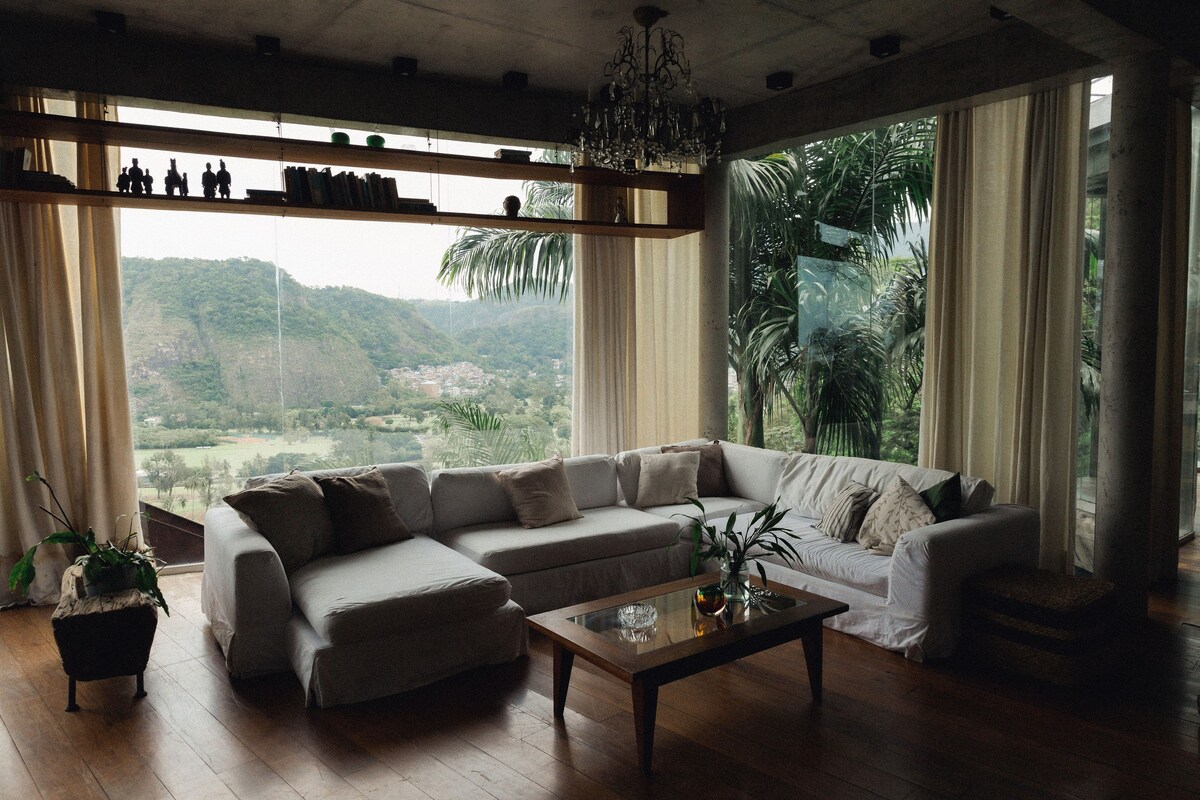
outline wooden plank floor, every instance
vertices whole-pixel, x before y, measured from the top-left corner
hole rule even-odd
[[[466,799],[706,797],[739,798],[1181,798],[1200,798],[1200,714],[1200,545],[1185,546],[1178,586],[1152,598],[1150,623],[1121,674],[1098,687],[1066,692],[1028,685],[955,663],[921,665],[836,632],[826,631],[825,702],[818,709],[810,701],[800,644],[784,646],[663,687],[660,695],[654,776],[643,777],[637,768],[628,688],[577,660],[564,724],[552,717],[550,647],[544,639],[533,639],[529,657],[509,666],[479,670],[385,701],[327,710],[308,710],[292,674],[231,683],[199,605],[200,574],[163,578],[174,614],[161,617],[143,701],[132,701],[133,678],[79,684],[80,713],[64,714],[66,685],[51,634],[48,607],[0,612],[0,798],[339,798]]]

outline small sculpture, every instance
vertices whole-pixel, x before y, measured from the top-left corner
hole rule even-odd
[[[217,177],[213,172],[211,168],[211,163],[206,163],[206,169],[202,176],[202,188],[204,197],[210,199],[215,198],[217,186]]]
[[[188,197],[188,180],[187,173],[183,173],[180,181],[179,186],[180,196],[184,197]]]
[[[219,160],[220,167],[216,175],[216,179],[217,185],[220,195],[223,199],[229,199],[230,195],[231,179],[230,173],[226,169],[224,160]]]
[[[502,206],[506,216],[511,217],[517,217],[522,203],[518,197],[510,195],[503,199]]]
[[[176,159],[171,158],[169,168],[164,179],[164,188],[168,196],[174,196],[176,190],[181,184],[181,177],[177,170],[176,163]]]
[[[154,180],[147,169],[142,179],[144,186],[145,194],[152,194]]]
[[[119,193],[128,193],[130,190],[130,180],[127,167],[122,167],[121,174],[117,177],[116,182],[117,189]]]
[[[614,222],[618,224],[626,224],[628,220],[625,207],[624,199],[621,197],[617,197],[615,201],[615,207]]]
[[[138,165],[138,158],[132,158],[132,166],[128,169],[129,187],[131,192],[136,195],[143,194],[143,171]]]

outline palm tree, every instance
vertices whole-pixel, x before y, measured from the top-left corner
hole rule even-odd
[[[438,404],[438,423],[448,440],[449,450],[440,457],[441,467],[481,466],[522,462],[538,460],[544,456],[542,449],[533,439],[528,430],[517,430],[507,425],[499,414],[489,411],[474,400],[467,399],[460,402],[444,401]]]

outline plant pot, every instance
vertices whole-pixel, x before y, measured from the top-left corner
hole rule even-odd
[[[749,565],[745,563],[740,563],[736,572],[730,569],[730,564],[726,561],[722,566],[720,574],[720,580],[727,602],[732,603],[747,603],[750,598],[749,575]]]
[[[85,594],[89,597],[129,590],[136,588],[136,575],[137,567],[133,564],[121,564],[121,565],[104,569],[97,574],[94,580],[85,582]]]

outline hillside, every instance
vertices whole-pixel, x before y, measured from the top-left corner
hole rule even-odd
[[[449,335],[467,351],[476,354],[471,360],[488,370],[523,370],[536,371],[548,369],[550,360],[560,360],[568,372],[571,361],[573,306],[569,298],[565,303],[528,300],[508,303],[417,300],[411,301],[423,316]]]
[[[464,357],[462,349],[423,318],[410,303],[349,288],[309,288],[282,272],[280,276],[280,308],[277,316],[275,267],[257,259],[210,260],[125,258],[124,263],[124,307],[127,355],[135,416],[187,417],[190,425],[229,427],[227,417],[277,413],[280,400],[278,331],[282,328],[283,396],[291,408],[363,403],[378,388],[380,372],[389,368],[453,362]]]

